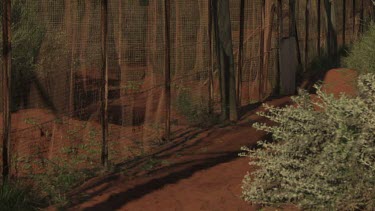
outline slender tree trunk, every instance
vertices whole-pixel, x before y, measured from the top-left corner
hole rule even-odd
[[[290,0],[289,2],[290,20],[291,18],[290,25],[290,33],[291,37],[295,37],[296,41],[296,43],[298,63],[300,66],[302,63],[302,61],[300,47],[298,33],[297,29],[296,16],[296,12],[295,8],[296,2],[295,0]]]
[[[356,33],[355,29],[356,25],[356,0],[352,0],[352,14],[353,20],[352,18],[353,23],[352,30],[353,36],[352,40],[353,42],[356,37]]]
[[[321,0],[318,0],[317,7],[317,18],[318,16],[317,25],[317,31],[318,35],[317,46],[318,55],[320,58],[321,54]]]
[[[259,58],[259,91],[259,100],[262,101],[263,95],[263,88],[264,76],[263,78],[264,72],[264,47],[265,21],[265,0],[262,0],[261,13],[261,20],[259,35],[260,39]]]
[[[345,46],[346,42],[346,0],[343,0],[343,21],[342,25],[343,23],[342,28],[343,26],[342,31],[342,45]]]
[[[310,16],[311,0],[306,0],[306,6],[305,15],[306,19],[305,20],[305,49],[304,68],[305,72],[307,70],[308,62],[309,42],[309,24]]]
[[[11,159],[11,123],[11,109],[10,105],[11,97],[11,49],[12,51],[11,42],[11,0],[3,0],[3,18],[2,22],[3,30],[3,71],[2,75],[3,85],[2,89],[3,93],[3,128],[2,155],[3,169],[2,167],[3,184],[10,179]]]
[[[80,24],[81,27],[82,25],[82,31],[80,32],[81,36],[80,43],[80,56],[79,54],[80,64],[81,73],[83,76],[83,85],[85,94],[86,94],[88,87],[87,81],[88,75],[87,58],[87,49],[90,31],[90,26],[89,21],[91,17],[91,12],[92,8],[91,7],[92,1],[90,0],[86,0],[83,2],[84,6],[84,15]],[[76,3],[79,8],[80,4],[80,3]]]
[[[276,81],[275,90],[275,94],[278,95],[280,94],[280,71],[281,67],[280,60],[280,50],[281,42],[283,31],[283,15],[282,0],[278,0],[277,9],[278,7],[277,14],[277,18],[278,22],[277,27],[277,43],[278,47],[277,52],[277,62]]]
[[[218,61],[220,64],[221,78],[220,83],[222,92],[222,115],[223,119],[228,119],[228,117],[230,121],[236,121],[238,118],[236,94],[236,75],[234,67],[234,62],[231,24],[230,17],[229,4],[229,0],[215,0],[214,10],[216,14],[214,15],[215,21],[215,32],[217,35]]]
[[[329,0],[325,0],[325,8],[326,12],[328,29],[327,38],[328,55],[335,59],[335,63],[337,63],[337,58],[336,60],[337,52],[337,37],[336,24],[334,3],[333,2]]]
[[[364,33],[364,26],[365,22],[364,17],[364,0],[361,1],[360,16],[360,30],[359,28],[360,34],[362,34]]]
[[[118,16],[119,14],[118,23],[118,49],[119,64],[120,70],[120,89],[121,109],[121,122],[124,127],[124,122],[126,118],[126,109],[125,96],[126,92],[123,86],[127,82],[124,82],[125,77],[122,76],[124,75],[126,70],[123,69],[122,60],[122,20],[123,16],[122,11],[122,1],[120,0],[118,2]]]
[[[213,75],[214,65],[213,58],[213,54],[212,31],[212,25],[213,23],[212,18],[213,20],[212,13],[212,1],[214,0],[208,0],[208,28],[209,56],[209,66],[210,64],[208,79],[209,79],[208,86],[208,92],[209,96],[208,103],[208,110],[209,114],[213,114],[214,96]]]
[[[75,96],[75,71],[74,73],[75,67],[75,57],[76,45],[77,29],[75,28],[75,24],[77,20],[77,4],[75,1],[71,2],[71,0],[67,0],[66,9],[66,11],[70,11],[66,14],[67,21],[69,29],[68,31],[69,31],[72,37],[71,42],[71,47],[70,74],[69,78],[70,82],[70,86],[69,91],[70,89],[69,100],[69,113],[72,117],[73,116],[75,111],[75,104],[74,100]]]
[[[273,25],[276,8],[276,7],[273,2],[269,1],[268,0],[265,9],[265,20],[264,18],[266,25],[264,35],[264,59],[263,63],[264,67],[264,78],[263,91],[262,102],[270,94],[271,88],[271,83],[268,76],[269,76],[270,57],[272,49],[272,35],[274,23]],[[266,94],[266,96],[263,95]]]
[[[164,137],[166,141],[170,140],[170,129],[171,103],[171,96],[170,65],[170,0],[165,0],[165,29],[164,33],[165,39],[165,113],[165,132]]]
[[[238,106],[241,106],[241,102],[242,82],[242,78],[243,58],[243,49],[244,35],[245,9],[245,0],[241,0],[240,5],[240,30],[239,49],[238,61],[237,76],[237,85],[236,83],[237,89],[237,102]]]
[[[215,37],[216,51],[217,62],[219,74],[219,86],[220,90],[221,108],[221,116],[222,120],[228,119],[227,118],[228,114],[227,103],[227,96],[225,92],[226,88],[225,87],[226,85],[222,75],[223,71],[223,63],[222,50],[220,38],[219,33],[219,28],[217,6],[217,0],[212,0],[213,4],[212,3],[213,17],[213,22],[215,33],[214,32]]]
[[[101,0],[101,25],[102,57],[102,76],[101,99],[101,115],[102,137],[102,147],[101,160],[103,167],[108,168],[108,53],[107,49],[108,31],[108,0]]]

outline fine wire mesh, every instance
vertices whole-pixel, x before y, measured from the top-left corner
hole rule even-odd
[[[25,11],[24,16],[13,21],[24,21],[18,28],[14,28],[13,47],[14,55],[20,55],[16,61],[29,58],[30,62],[18,62],[26,65],[15,64],[13,68],[15,80],[13,91],[12,108],[12,156],[14,160],[11,173],[23,177],[29,172],[40,172],[50,164],[47,160],[56,163],[62,163],[76,159],[82,161],[76,168],[90,168],[100,164],[101,131],[100,106],[101,102],[102,66],[100,11],[100,0],[85,0],[81,1],[69,0],[42,0],[37,3],[18,0]],[[164,1],[113,0],[108,2],[108,73],[109,97],[108,101],[109,147],[110,162],[116,164],[141,155],[160,146],[165,128],[165,62],[166,26]],[[171,0],[169,26],[170,32],[171,102],[171,138],[177,137],[189,128],[196,127],[212,101],[214,113],[220,113],[220,91],[213,25],[210,20],[209,0],[193,0],[187,1]],[[265,0],[265,16],[262,18],[262,0],[245,1],[243,33],[242,74],[240,80],[240,92],[241,106],[259,102],[272,95],[277,84],[278,40],[289,36],[290,26],[289,1],[282,1],[282,32],[277,31],[280,27],[277,12],[278,0]],[[306,0],[296,1],[296,24],[302,61],[304,64],[305,43],[308,42],[308,63],[318,55],[317,43],[319,39],[324,53],[326,48],[327,30],[324,0],[321,5],[321,32],[320,39],[317,33],[317,22],[318,16],[317,1],[311,1],[309,24],[309,40],[305,40],[306,27],[305,20]],[[350,43],[359,38],[361,1],[357,0],[355,12],[351,1],[346,1],[345,42]],[[235,71],[239,66],[241,0],[230,0],[230,7]],[[335,13],[339,47],[342,43],[343,19],[343,8],[342,1],[335,1]],[[365,17],[373,13],[368,1],[365,5]],[[210,83],[214,84],[210,100]],[[262,33],[264,42],[260,43]],[[210,38],[209,29],[213,32]],[[3,67],[1,59],[1,71]]]

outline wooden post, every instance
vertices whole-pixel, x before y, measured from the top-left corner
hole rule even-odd
[[[317,46],[318,55],[320,58],[321,54],[321,0],[318,0],[317,11],[317,15],[318,19],[317,24],[317,31],[318,35]]]
[[[343,26],[342,31],[342,46],[345,46],[346,42],[346,0],[343,0],[343,23],[342,28]]]
[[[364,26],[365,22],[364,17],[364,0],[361,1],[360,16],[360,34],[362,35],[364,32]]]
[[[3,17],[2,21],[3,31],[3,71],[2,75],[3,85],[3,120],[2,155],[3,168],[2,171],[3,180],[3,184],[10,179],[11,159],[10,145],[11,135],[11,112],[10,108],[11,94],[11,49],[12,51],[11,42],[11,0],[3,0]]]
[[[353,23],[352,30],[353,36],[352,41],[354,41],[356,32],[355,33],[356,19],[356,0],[352,0],[352,13],[353,21],[352,19]]]
[[[220,97],[221,101],[221,118],[223,121],[228,119],[229,114],[228,116],[229,110],[228,112],[227,104],[226,85],[225,81],[223,79],[224,70],[223,63],[222,48],[219,33],[220,35],[218,20],[219,22],[217,0],[212,0],[212,8],[214,32],[215,37],[216,53],[216,59],[218,68],[219,78]]]
[[[70,93],[69,94],[69,116],[74,116],[75,107],[74,103],[75,85],[75,77],[74,73],[75,67],[75,59],[74,61],[75,51],[76,37],[77,31],[73,23],[75,23],[76,19],[76,5],[75,1],[70,0],[66,0],[65,3],[65,10],[66,14],[65,18],[66,26],[68,32],[72,37],[71,41],[70,39],[71,45],[71,55],[70,68],[69,81],[70,79],[69,89]]]
[[[165,28],[164,32],[165,40],[165,91],[165,131],[164,137],[166,141],[170,141],[170,117],[171,113],[170,109],[171,103],[171,91],[170,70],[170,0],[165,0]]]
[[[328,55],[332,57],[336,65],[338,62],[337,54],[338,50],[337,37],[336,15],[335,14],[335,6],[334,1],[326,0],[325,1],[325,8],[327,19],[327,29],[328,27],[327,36],[327,41]]]
[[[308,61],[308,55],[309,49],[308,51],[309,45],[309,22],[310,16],[311,0],[306,0],[306,4],[305,19],[305,51],[304,66],[304,70],[307,71]]]
[[[283,21],[283,9],[282,0],[278,0],[278,19],[279,25],[278,27],[280,35],[279,38],[281,39],[284,32]]]
[[[237,78],[237,85],[236,83],[237,89],[237,105],[240,106],[241,106],[241,102],[242,76],[242,71],[243,65],[242,67],[243,59],[243,51],[244,33],[245,5],[245,0],[241,0],[240,5],[240,30],[239,49],[238,61]]]
[[[296,18],[295,7],[296,0],[289,0],[289,4],[290,18],[291,19],[290,24],[290,36],[295,37],[296,41],[297,54],[298,64],[301,65],[302,65],[302,61],[300,48],[299,39],[297,28]]]
[[[108,54],[107,50],[108,30],[108,0],[101,0],[101,40],[102,44],[101,48],[102,52],[102,68],[101,73],[102,71],[101,104],[101,116],[102,138],[102,145],[101,160],[103,167],[107,168],[108,166],[108,109]]]
[[[280,50],[282,36],[283,32],[283,17],[282,4],[282,0],[277,0],[278,4],[277,6],[278,10],[277,16],[278,20],[277,29],[277,37],[278,35],[277,42],[278,46],[277,55],[277,66],[276,77],[275,94],[278,95],[280,94],[280,82],[281,84],[280,77],[281,77],[280,72],[281,67],[280,60],[280,54],[281,48]]]
[[[212,0],[208,0],[208,29],[209,55],[209,59],[210,65],[208,75],[209,82],[208,83],[208,92],[209,96],[208,103],[208,110],[209,114],[212,114],[213,113],[213,109],[214,99],[213,101],[214,96],[213,89],[214,91],[213,82],[213,77],[214,65],[213,54],[212,31],[212,23],[213,25],[212,18]]]
[[[267,0],[262,0],[261,15],[260,35],[260,49],[259,68],[259,100],[263,101],[263,80],[265,80],[263,76],[264,72],[264,40],[265,28],[265,1]]]

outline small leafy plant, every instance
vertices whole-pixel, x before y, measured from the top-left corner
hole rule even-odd
[[[215,124],[219,122],[219,118],[213,114],[210,114],[209,110],[208,105],[207,103],[204,103],[204,100],[200,100],[197,102],[195,102],[191,95],[190,89],[179,87],[180,91],[179,95],[177,96],[176,105],[177,111],[182,115],[186,117],[187,121],[191,124],[196,125],[200,127],[208,127]]]

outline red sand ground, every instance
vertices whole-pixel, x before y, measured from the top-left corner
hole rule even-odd
[[[248,164],[248,158],[238,158],[237,154],[241,145],[254,146],[259,139],[266,138],[264,133],[257,131],[250,126],[252,122],[270,122],[254,114],[260,109],[249,110],[238,124],[212,128],[208,130],[190,131],[150,156],[123,166],[124,173],[104,176],[92,179],[71,193],[73,205],[68,210],[176,210],[259,210],[257,206],[247,204],[240,199],[241,189],[241,181],[247,170],[251,170]],[[336,94],[342,92],[354,94],[355,90],[352,85],[355,78],[352,71],[336,70],[329,71],[325,79],[329,84],[323,87],[327,91]],[[278,106],[289,104],[291,100],[287,97],[270,101],[269,103]],[[295,210],[295,208],[288,207],[284,210]],[[151,158],[154,164],[150,166]],[[276,210],[270,208],[266,210]]]
[[[343,93],[350,96],[355,96],[357,95],[357,91],[355,87],[357,81],[356,81],[358,74],[357,72],[353,70],[346,69],[340,68],[342,69],[335,69],[331,70],[325,75],[324,79],[324,83],[322,89],[322,91],[333,94],[337,97],[342,93]]]
[[[186,133],[172,143],[155,152],[152,157],[160,162],[147,171],[143,167],[149,163],[150,157],[135,162],[123,167],[126,173],[106,176],[101,178],[92,179],[72,193],[73,205],[69,210],[201,210],[255,210],[259,207],[249,205],[240,199],[241,189],[241,181],[246,172],[250,169],[247,158],[237,158],[240,147],[245,145],[254,146],[258,140],[265,138],[265,134],[251,127],[252,122],[270,122],[254,114],[262,108],[247,112],[237,125],[228,125],[200,131],[194,130]],[[281,106],[290,103],[290,98],[273,99],[270,104]]]

